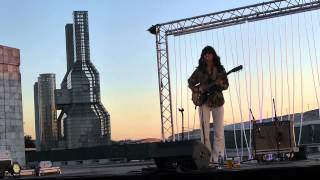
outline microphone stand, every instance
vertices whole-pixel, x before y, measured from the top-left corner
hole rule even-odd
[[[252,122],[254,131],[253,140],[255,152],[255,158],[257,156],[256,151],[256,137],[255,139],[256,129],[257,127],[255,118],[252,112],[251,108],[250,107],[250,112],[252,116],[253,119],[251,120]],[[261,132],[259,126],[258,128],[258,132],[260,137],[262,137]],[[252,154],[253,156],[253,153]]]
[[[182,108],[177,109],[181,112],[182,116],[182,141],[184,141],[184,114],[183,116],[184,109]]]

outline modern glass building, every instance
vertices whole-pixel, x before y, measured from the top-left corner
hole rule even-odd
[[[57,115],[55,99],[55,93],[56,85],[55,74],[41,74],[38,78],[38,82],[34,84],[35,112],[36,136],[36,142],[37,150],[43,151],[52,149],[57,146],[58,137],[57,124]]]
[[[49,150],[55,148],[63,149],[64,148],[70,149],[86,147],[91,147],[110,144],[111,140],[110,115],[101,103],[100,94],[100,82],[99,73],[92,63],[90,57],[89,37],[88,16],[87,11],[74,11],[74,23],[65,25],[67,62],[67,71],[61,83],[61,89],[56,89],[55,84],[55,79],[54,74],[47,74],[40,75],[38,82],[34,88],[39,90],[35,95],[35,105],[36,119],[37,139],[40,142],[41,150]]]
[[[34,85],[34,103],[35,119],[35,128],[36,140],[35,138],[36,151],[40,151],[41,150],[40,143],[40,135],[41,133],[39,132],[40,130],[39,111],[39,106],[38,89],[38,82],[35,82]]]
[[[110,144],[111,139],[110,116],[102,104],[100,97],[100,82],[99,73],[92,63],[90,57],[89,37],[88,16],[87,11],[74,11],[74,25],[68,24],[66,26],[67,73],[61,84],[61,89],[56,91],[57,106],[61,111],[57,123],[62,125],[60,135],[65,142],[67,148],[91,147],[94,146]]]

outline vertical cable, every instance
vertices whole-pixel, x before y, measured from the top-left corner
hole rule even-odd
[[[192,38],[190,34],[189,42],[189,46],[191,54],[191,59],[193,70],[195,69],[194,60],[195,59],[193,55],[193,54],[192,39],[190,38]],[[193,118],[192,133],[194,131],[195,125],[195,117],[196,111],[193,111]],[[196,107],[195,108],[196,110]]]
[[[281,100],[280,115],[281,115],[280,119],[282,122],[283,118],[283,88],[284,84],[283,75],[283,62],[282,47],[282,39],[281,32],[282,34],[281,29],[281,19],[278,23],[279,32],[280,36],[279,38],[280,48],[280,60],[281,76]]]
[[[241,161],[243,157],[243,133],[242,124],[242,120],[240,116],[240,122],[241,120],[240,125],[240,137],[241,145],[240,143],[241,147]],[[237,80],[235,76],[234,77],[234,82],[236,89],[236,94],[238,98],[238,91],[239,93],[238,89]],[[232,59],[231,57],[233,64],[232,63],[233,67],[235,64],[233,50],[232,52]],[[232,44],[231,41],[231,37],[230,40],[230,44]],[[235,50],[237,50],[237,47],[235,47]],[[238,105],[239,103],[239,97],[238,99]],[[235,35],[234,37],[236,37]]]
[[[218,32],[218,30],[216,34],[217,43],[216,46],[218,50],[220,46],[219,38]]]
[[[263,118],[263,112],[264,96],[264,82],[263,84],[264,80],[263,61],[263,44],[261,44],[260,49],[260,58],[261,74],[261,97],[260,112],[260,120],[264,119]],[[262,27],[260,22],[260,34],[263,38],[262,33]]]
[[[196,52],[198,52],[196,51],[200,51],[201,54],[201,44],[198,43],[197,33],[195,33],[195,38]],[[196,106],[195,109],[194,114],[195,112],[194,117],[194,123],[195,121],[196,117],[195,119],[196,115]],[[200,119],[198,115],[198,119],[200,123]],[[200,46],[200,50],[199,50],[199,46]],[[195,127],[195,122],[194,125]],[[194,53],[196,54],[198,53]],[[196,62],[198,62],[197,60]],[[194,130],[194,127],[193,128]]]
[[[203,37],[202,31],[198,34],[200,34],[200,38],[201,42],[200,46],[203,47],[204,42],[203,44],[203,39],[202,35]]]
[[[218,52],[221,52],[222,50],[223,49],[219,46],[223,44],[221,42],[220,44],[219,36],[220,38],[219,31],[216,32],[217,38],[217,46]],[[227,154],[226,145],[225,147],[225,155],[224,153],[226,159],[228,157]],[[225,130],[225,120],[223,121],[224,125],[223,128],[224,126],[224,132]]]
[[[178,72],[177,65],[176,48],[176,38],[175,36],[173,37],[174,43],[174,59],[175,67],[174,65],[175,77],[175,84],[176,88],[175,93],[176,91],[175,100],[175,116],[176,128],[178,137],[177,138],[179,142],[179,134],[178,119],[178,115],[177,111],[178,107]]]
[[[205,33],[206,37],[206,44],[209,45],[210,45],[208,41],[208,30],[205,31],[206,35]]]
[[[239,25],[240,31],[241,42],[242,56],[244,64],[244,67],[246,67],[246,62],[244,48],[243,33],[242,29],[242,25]],[[244,71],[245,75],[245,89],[247,101],[247,110],[249,111],[250,107],[251,108],[249,103],[248,86],[247,73],[248,72]],[[249,159],[251,159],[251,144],[249,149],[248,145],[247,147],[248,149]],[[250,117],[251,117],[250,113],[248,113],[249,123],[250,125]],[[250,136],[250,140],[249,142],[251,141],[251,137]],[[244,135],[246,136],[246,132]],[[250,129],[249,132],[251,132]]]
[[[190,120],[189,116],[190,118],[189,103],[189,91],[188,86],[186,86],[186,90],[187,100],[186,99],[187,105],[187,123],[188,129],[187,138],[189,141],[190,136],[189,138],[190,132],[189,134],[190,130]],[[185,57],[185,63],[186,61],[185,65],[186,71],[185,70],[186,78],[186,83],[188,79],[187,80],[188,74],[188,65],[187,50],[187,46],[186,37],[184,34],[184,41]]]
[[[312,14],[310,14],[311,18],[310,17],[311,21],[312,36],[313,38],[313,44],[315,59],[317,73],[318,81],[319,89],[320,87],[320,79],[318,62],[316,61],[318,61],[317,52],[315,39],[314,30],[313,19]],[[319,120],[320,118],[320,112],[319,101],[318,103],[318,110]]]
[[[293,52],[292,59],[292,69],[293,67],[292,74],[293,78],[292,83],[293,83],[292,94],[292,121],[293,125],[295,121],[295,56],[294,51],[295,53],[294,46],[294,34],[293,29],[291,29],[291,33],[292,43],[291,42],[292,48],[292,54]],[[291,28],[293,28],[293,19],[291,15]],[[294,138],[294,144],[296,144],[296,139],[295,135],[293,136]],[[294,125],[292,130],[293,134],[294,134],[295,130]]]
[[[211,35],[213,47],[215,47],[214,34],[213,32],[215,31],[210,31],[212,32]]]
[[[287,24],[285,20],[284,24],[285,22],[285,42],[286,58],[286,68],[287,74],[286,72],[287,78],[287,87],[288,93],[287,91],[288,95],[288,108],[289,110],[287,114],[288,116],[288,120],[290,120],[291,107],[290,104],[291,106],[290,98],[291,100],[290,95],[290,90],[289,77],[289,73],[288,58],[288,47],[287,42],[288,44],[287,35]]]
[[[242,105],[241,98],[241,90],[240,81],[240,77],[241,76],[237,75],[237,82],[235,82],[236,86],[236,93],[238,98],[238,102],[240,113],[240,120],[241,124],[240,125],[242,133],[241,134],[241,141],[242,143],[241,148],[242,146],[241,155],[241,161],[243,157],[243,136],[249,153],[250,151],[248,145],[248,144],[247,140],[244,126],[243,121]],[[234,34],[235,42],[236,46],[235,49],[238,50],[237,43],[236,33]],[[239,64],[239,60],[238,53],[237,51],[236,61],[237,59],[237,64]],[[233,59],[233,64],[235,65],[234,61]]]
[[[180,73],[180,108],[183,108],[184,104],[182,103],[184,102],[183,99],[183,82],[182,67],[182,52],[181,48],[182,50],[181,45],[181,36],[178,37],[179,43],[179,57],[180,63],[179,61],[180,69],[179,67]],[[184,120],[182,117],[181,122],[181,130],[184,130],[184,122],[183,124]],[[185,132],[181,131],[181,135]]]
[[[272,112],[271,114],[271,118],[273,122],[273,107],[272,102],[273,96],[272,81],[271,65],[270,47],[269,36],[269,29],[268,29],[266,34],[267,36],[267,42],[268,56],[269,68],[269,72],[270,88],[270,98],[271,112]]]
[[[305,13],[303,13],[304,15],[305,28],[307,43],[309,53],[309,57],[312,73],[313,81],[315,93],[317,104],[319,109],[319,103],[317,90],[315,77],[314,73],[314,69],[313,66],[314,68],[313,61],[311,56],[311,52],[310,43],[307,27],[307,25],[306,21],[307,21]]]
[[[254,24],[254,35],[255,39],[254,42],[256,49],[256,64],[257,80],[257,85],[258,97],[259,111],[260,116],[262,113],[261,112],[260,106],[261,108],[260,87],[260,82],[259,71],[259,67],[258,58],[259,60],[258,53],[257,38],[256,23],[255,21]],[[261,116],[260,117],[259,115],[260,122],[262,121]]]
[[[182,66],[181,51],[181,36],[178,37],[179,42],[179,46],[178,44],[179,50],[179,60],[180,70],[179,68],[180,72],[180,97],[181,95],[180,102],[180,106],[182,109],[183,105],[183,97],[182,99],[183,95],[183,89],[182,74]]]
[[[233,125],[234,139],[237,155],[238,158],[239,156],[239,152],[237,142],[236,129],[235,122],[235,118],[233,106],[232,100],[231,89],[229,86],[228,90],[229,92],[229,96],[231,107],[232,115]],[[223,29],[223,33],[224,45],[225,52],[226,64],[228,65],[227,49],[226,46],[225,31],[224,27]],[[232,59],[233,58],[233,54],[232,50],[230,50],[232,55]]]
[[[299,134],[298,145],[300,145],[302,131],[303,117],[303,110],[304,112],[303,107],[303,80],[302,63],[302,52],[301,48],[300,27],[300,17],[298,14],[298,36],[299,44],[298,42],[299,47],[300,61],[299,60],[300,64],[300,69],[301,85],[301,108],[300,129]]]
[[[193,53],[192,43],[192,39],[190,38],[192,38],[190,34],[189,39],[189,45],[191,57],[192,61],[191,61],[193,69],[195,69],[194,60],[195,59]]]
[[[277,70],[276,66],[277,68],[276,61],[276,48],[274,45],[274,60],[273,58],[274,62],[274,86],[275,92],[274,103],[275,103],[274,107],[274,111],[276,112],[277,106]],[[273,37],[273,43],[275,43],[275,32],[274,30],[272,35],[273,35],[272,39]],[[274,19],[272,19],[272,24],[275,24]]]
[[[248,64],[249,76],[249,106],[251,109],[252,105],[252,90],[251,92],[252,88],[251,69],[251,55],[250,48],[251,50],[250,46],[251,42],[250,41],[250,37],[248,34],[247,38],[248,36],[248,62],[249,66]],[[250,149],[252,149],[252,124],[250,120],[249,124],[250,134],[250,138],[249,142],[250,146]],[[249,22],[247,22],[247,28],[249,31],[250,32]],[[250,112],[249,114],[249,120],[253,119],[252,118],[252,116]]]

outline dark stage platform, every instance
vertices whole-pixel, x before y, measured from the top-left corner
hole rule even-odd
[[[260,164],[252,162],[243,163],[240,168],[230,169],[224,168],[223,170],[219,170],[212,168],[201,170],[185,172],[160,172],[155,170],[155,166],[150,164],[145,166],[141,165],[129,168],[130,167],[121,167],[122,168],[127,168],[128,171],[124,173],[116,173],[120,167],[100,167],[98,171],[99,167],[95,168],[95,171],[85,171],[76,173],[62,174],[57,176],[35,177],[21,178],[24,179],[72,179],[153,179],[160,179],[165,180],[168,178],[173,178],[182,179],[189,178],[197,180],[208,179],[245,179],[257,179],[255,180],[266,179],[274,180],[276,179],[301,178],[313,178],[318,179],[320,175],[320,158],[314,158],[314,159],[295,161],[286,161],[278,162],[260,163]]]

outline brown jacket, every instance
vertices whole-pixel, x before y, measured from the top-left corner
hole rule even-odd
[[[214,108],[222,106],[224,103],[224,97],[222,91],[227,89],[229,85],[227,74],[223,66],[218,67],[220,68],[214,68],[213,72],[210,76],[207,72],[203,72],[198,68],[194,71],[188,80],[188,84],[190,89],[192,89],[199,83],[202,88],[206,88],[210,83],[211,82],[213,82],[217,80],[223,80],[223,84],[219,85],[217,85],[217,90],[212,93],[209,97],[205,104],[209,107],[213,107]]]

